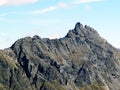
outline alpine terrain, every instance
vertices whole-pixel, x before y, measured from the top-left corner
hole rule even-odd
[[[120,90],[120,51],[111,45],[103,38],[99,35],[95,29],[91,27],[86,25],[84,27],[81,23],[77,22],[74,29],[70,30],[69,31],[65,37],[58,39],[40,38],[40,37],[36,35],[32,37],[26,37],[18,40],[9,48],[2,50],[0,50],[0,90]]]

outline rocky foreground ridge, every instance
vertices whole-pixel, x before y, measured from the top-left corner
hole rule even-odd
[[[109,44],[106,40],[99,36],[99,35],[96,30],[86,25],[84,26],[80,23],[78,22],[73,30],[70,30],[65,37],[58,39],[52,39],[45,38],[43,39],[38,36],[30,37],[23,38],[16,41],[11,47],[4,50],[0,50],[0,90],[120,90],[120,52],[115,48]]]

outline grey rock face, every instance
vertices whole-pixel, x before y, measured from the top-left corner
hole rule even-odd
[[[104,39],[100,37],[96,30],[93,29],[93,28],[86,25],[84,26],[80,23],[78,22],[73,30],[70,30],[64,38],[51,40],[46,38],[43,39],[38,36],[22,38],[17,41],[9,48],[3,51],[8,57],[12,59],[12,61],[15,65],[16,66],[11,69],[9,77],[10,76],[11,77],[9,81],[9,85],[3,83],[5,79],[3,79],[1,83],[11,89],[15,90],[14,87],[16,84],[16,88],[20,88],[18,89],[21,90],[21,85],[23,88],[22,90],[26,89],[37,90],[90,90],[119,90],[120,88],[120,52],[112,46]],[[10,67],[9,64],[5,64],[7,68]],[[23,83],[27,82],[27,84],[22,85],[24,84]],[[14,80],[17,84],[13,83]],[[21,78],[21,80],[17,79]],[[0,68],[3,69],[1,66]],[[3,62],[2,65],[4,65]],[[14,68],[16,67],[17,69]]]

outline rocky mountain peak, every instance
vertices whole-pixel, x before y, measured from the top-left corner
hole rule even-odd
[[[84,26],[79,22],[75,24],[75,28],[69,31],[65,37],[58,39],[43,39],[36,35],[32,37],[28,37],[17,40],[11,47],[5,50],[1,51],[0,52],[0,85],[0,90],[54,90],[119,90],[120,88],[120,52],[111,45],[104,39],[99,35],[95,29],[91,27],[86,25]]]
[[[83,25],[79,22],[77,22],[75,26],[75,30],[82,29],[83,27]]]
[[[93,39],[98,40],[96,39],[101,38],[98,33],[95,29],[91,27],[86,25],[84,26],[82,26],[84,25],[79,22],[77,22],[74,29],[70,30],[69,31],[66,36],[67,37],[74,38],[76,37],[85,38]]]
[[[33,39],[40,39],[42,38],[37,35],[35,35],[34,34]]]

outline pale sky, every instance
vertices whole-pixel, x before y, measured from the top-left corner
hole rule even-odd
[[[43,38],[55,38],[64,37],[69,30],[74,28],[75,24],[78,22],[80,22],[85,25],[87,24],[97,30],[99,34],[115,47],[120,48],[120,0],[0,0],[0,49],[8,48],[9,47],[18,39],[28,36],[38,35]]]

